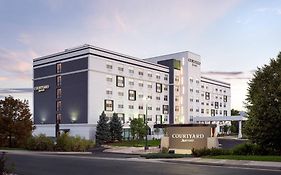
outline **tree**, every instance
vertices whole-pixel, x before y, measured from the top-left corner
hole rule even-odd
[[[4,100],[0,100],[0,138],[2,146],[4,146],[15,147],[13,146],[21,147],[25,145],[28,139],[32,134],[32,130],[33,130],[30,110],[27,102],[26,101],[22,101],[18,99],[15,99],[11,96],[7,97],[6,96]]]
[[[231,133],[238,133],[238,129],[239,125],[238,121],[231,121],[231,125],[230,129]],[[240,115],[240,112],[238,110],[232,109],[231,110],[231,116],[236,116]]]
[[[146,127],[144,123],[144,120],[141,118],[133,118],[135,119],[131,120],[130,124],[131,134],[133,137],[133,139],[139,139],[137,140],[143,139],[146,134]]]
[[[250,140],[256,143],[265,148],[270,148],[280,153],[281,149],[281,85],[281,52],[276,59],[271,59],[269,65],[265,65],[261,68],[258,68],[249,84],[246,101],[247,103],[248,120],[246,123],[245,131]]]
[[[115,140],[121,141],[122,139],[122,134],[123,130],[121,122],[116,113],[113,113],[113,115],[109,123],[110,127],[110,132],[112,142],[113,141],[117,141]]]
[[[96,145],[99,146],[109,141],[110,141],[110,128],[108,122],[108,120],[104,112],[102,112],[102,114],[100,116],[100,120],[98,121],[96,133]]]

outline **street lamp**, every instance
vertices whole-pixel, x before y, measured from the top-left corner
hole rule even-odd
[[[148,115],[148,105],[147,104],[148,98],[144,98],[144,99],[146,102],[146,107],[145,120],[144,119],[146,132],[145,139],[145,145],[144,150],[148,150],[149,149],[148,144],[148,119],[147,121]]]
[[[147,107],[148,107],[146,102],[146,107],[145,122],[146,131],[145,142],[145,148],[143,149],[148,150],[149,149],[148,146],[148,122],[147,117],[148,119],[147,112],[148,114],[147,110],[148,111]]]

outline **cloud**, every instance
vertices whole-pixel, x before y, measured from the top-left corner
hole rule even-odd
[[[255,9],[256,12],[261,13],[272,13],[276,15],[281,15],[281,8],[259,8]]]
[[[8,77],[0,76],[0,81],[8,80]]]
[[[226,72],[214,71],[209,71],[207,72],[202,72],[202,75],[204,75],[218,78],[227,80],[236,79],[243,79],[248,80],[252,79],[252,78],[254,71],[242,72],[243,71],[232,72],[234,71],[230,72]]]
[[[4,48],[0,48],[0,70],[1,74],[9,75],[6,78],[8,77],[12,79],[30,79],[32,76],[32,58],[36,57],[38,55],[32,50],[19,51],[17,50],[9,50]],[[5,81],[5,77],[1,79]]]
[[[33,89],[31,88],[0,88],[0,94],[16,94],[21,93],[19,94],[26,93],[32,93],[33,91]]]

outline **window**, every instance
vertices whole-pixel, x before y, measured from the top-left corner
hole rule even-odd
[[[160,80],[159,79],[161,78],[160,75],[156,75],[156,79]]]
[[[156,115],[156,119],[155,117],[156,121],[155,119],[156,123],[157,124],[162,124],[162,115]]]
[[[152,95],[148,95],[147,98],[148,99],[152,100]]]
[[[193,112],[193,108],[190,108],[190,112]]]
[[[119,87],[124,87],[125,85],[125,78],[122,76],[116,76],[116,86]]]
[[[201,105],[204,105],[204,102],[201,102]]]
[[[191,84],[193,81],[193,79],[191,77],[190,80]]]
[[[151,89],[152,88],[152,84],[150,83],[149,83],[146,85],[148,86],[146,87]]]
[[[123,107],[124,109],[124,105],[122,104],[118,104],[118,108],[122,109]]]
[[[199,109],[196,109],[196,112],[199,112]]]
[[[201,94],[202,97],[204,97],[204,94]]]
[[[139,110],[143,110],[143,105],[139,105]]]
[[[112,82],[113,81],[112,76],[107,76],[106,79],[107,82]]]
[[[57,86],[61,86],[62,81],[62,77],[61,76],[57,76],[56,78],[56,82]]]
[[[201,85],[201,88],[204,88],[204,85]]]
[[[196,83],[199,84],[199,80],[196,80]]]
[[[166,95],[164,95],[164,101],[168,101],[168,96]]]
[[[205,99],[208,100],[210,99],[210,93],[209,92],[205,92]]]
[[[113,100],[109,100],[107,98],[104,102],[104,110],[107,111],[113,111],[114,107],[113,109]]]
[[[152,110],[152,106],[147,106],[147,110]]]
[[[193,92],[193,89],[191,87],[190,92]]]
[[[106,92],[107,95],[112,95],[113,93],[111,89],[107,89]]]
[[[201,113],[204,114],[204,109],[201,109]]]
[[[147,117],[147,121],[152,121],[152,115],[148,115]]]
[[[176,96],[175,99],[176,102],[180,101],[179,100],[179,96]]]
[[[215,110],[213,109],[211,109],[211,116],[215,116]]]
[[[56,115],[56,123],[59,123],[57,124],[61,123],[62,119],[62,115],[59,113],[57,114]]]
[[[161,93],[162,91],[162,84],[158,83],[156,83],[156,91],[157,93]]]
[[[193,99],[191,97],[190,102],[193,102]]]
[[[156,107],[156,111],[160,111],[162,109],[159,107],[160,106]]]
[[[156,96],[156,100],[160,100],[161,99],[160,96]]]
[[[209,114],[209,109],[206,109],[206,114]]]
[[[168,105],[163,105],[163,114],[168,114]]]
[[[109,69],[113,69],[113,67],[111,63],[106,63],[106,68]]]
[[[196,90],[196,93],[199,93],[199,90]]]
[[[61,88],[58,88],[56,91],[56,98],[58,98],[58,99],[62,97],[62,92]]]
[[[129,68],[129,72],[130,74],[134,74],[134,69],[133,68]]]
[[[193,116],[190,116],[190,122],[193,122]]]
[[[118,113],[117,115],[119,119],[121,122],[122,123],[124,124],[125,122],[125,114],[123,113]]]
[[[129,90],[128,93],[128,100],[133,101],[137,100],[136,99],[136,91],[134,90]]]
[[[225,94],[223,97],[223,101],[226,102],[227,102],[227,96]]]
[[[152,78],[152,73],[150,71],[148,74],[149,79],[150,78]]]
[[[134,81],[131,79],[129,79],[129,85],[132,86],[134,85]]]
[[[57,101],[56,104],[56,111],[61,111],[62,109],[62,102],[61,101]]]
[[[140,71],[137,73],[141,76],[143,76],[143,72],[141,71]]]
[[[56,73],[61,73],[62,69],[62,64],[61,63],[57,63],[56,66]]]
[[[175,79],[176,82],[179,82],[179,76],[176,76]]]
[[[142,81],[139,82],[139,87],[143,87],[143,85],[144,85]]]
[[[175,106],[175,111],[178,112],[179,112],[179,108],[180,110],[179,106]]]
[[[124,96],[124,92],[119,91],[118,94],[118,96]]]
[[[215,108],[218,109],[219,107],[219,103],[217,102],[215,102]]]
[[[164,119],[165,122],[169,121],[168,120],[168,116],[165,116]]]
[[[123,72],[124,70],[124,68],[122,67],[118,67],[118,71]]]
[[[168,75],[164,75],[164,80],[167,81],[168,79]]]
[[[196,99],[196,102],[199,103],[199,99]]]
[[[130,109],[134,109],[134,106],[133,105],[129,105],[128,108]]]
[[[166,85],[165,84],[163,88],[165,92],[166,91],[168,90],[168,86]]]
[[[227,116],[227,110],[224,110],[223,114],[224,112],[224,114],[222,115]]]
[[[144,98],[143,94],[139,94],[138,96],[141,100],[142,99]]]

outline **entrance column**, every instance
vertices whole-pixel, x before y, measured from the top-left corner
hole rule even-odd
[[[238,134],[238,138],[242,138],[242,121],[240,119],[239,123]]]

